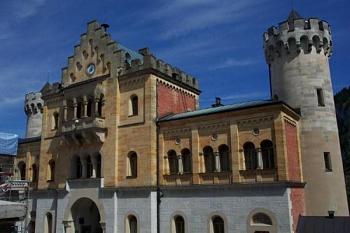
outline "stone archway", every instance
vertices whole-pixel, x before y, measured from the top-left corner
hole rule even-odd
[[[85,198],[81,198],[74,202],[70,209],[70,216],[69,227],[66,222],[66,233],[103,233],[103,225],[101,222],[101,218],[100,211],[98,207],[95,202],[88,198],[84,197]]]

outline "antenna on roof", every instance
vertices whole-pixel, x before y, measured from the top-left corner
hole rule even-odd
[[[101,24],[101,26],[105,31],[106,33],[107,31],[110,26],[108,24],[104,23],[105,24]]]
[[[291,0],[291,9],[294,10],[295,9],[294,6],[294,0]]]
[[[47,76],[47,81],[49,84],[50,80],[50,71],[48,71]]]

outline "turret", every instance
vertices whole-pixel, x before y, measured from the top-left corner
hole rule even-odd
[[[302,160],[303,176],[306,183],[305,189],[306,211],[307,215],[327,215],[328,211],[335,211],[335,215],[348,215],[348,208],[345,189],[344,176],[339,143],[338,133],[329,65],[329,58],[332,53],[332,41],[330,25],[325,21],[314,18],[303,18],[297,12],[293,10],[286,21],[281,23],[276,27],[270,27],[264,34],[264,48],[266,61],[270,71],[271,97],[275,99],[283,100],[301,114],[300,129],[300,140]]]
[[[43,101],[41,98],[41,93],[39,92],[33,93],[35,92],[31,92],[31,93],[26,94],[25,99],[25,107],[24,107],[27,117],[26,138],[41,136],[42,124]]]

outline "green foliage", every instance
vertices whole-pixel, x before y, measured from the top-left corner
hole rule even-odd
[[[350,87],[347,88],[345,88],[336,94],[334,97],[336,109],[338,126],[339,130],[339,135],[343,162],[347,191],[349,203],[350,201]]]

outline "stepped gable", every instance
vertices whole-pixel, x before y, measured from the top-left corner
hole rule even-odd
[[[68,58],[68,66],[62,69],[62,87],[64,88],[74,84],[94,78],[109,75],[116,77],[129,74],[143,70],[150,69],[158,73],[163,76],[169,81],[182,84],[198,90],[198,81],[193,77],[155,57],[148,48],[141,49],[137,52],[132,50],[113,40],[105,27],[101,26],[96,20],[88,23],[87,28],[87,32],[81,35],[79,44],[74,47],[74,54]],[[88,74],[87,69],[93,63],[95,70],[93,74]]]

